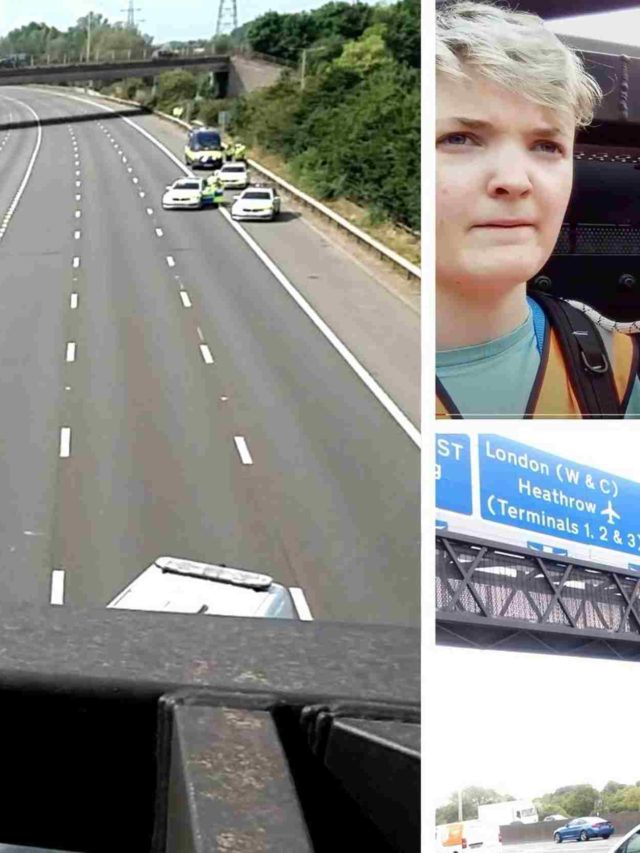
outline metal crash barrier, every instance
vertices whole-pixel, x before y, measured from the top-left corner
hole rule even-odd
[[[538,552],[459,534],[446,533],[436,534],[436,638],[438,643],[463,647],[531,651],[632,660],[640,660],[640,573]]]
[[[0,706],[4,733],[1,792],[0,843],[91,853],[114,851],[184,853],[211,851],[415,851],[419,850],[419,631],[405,627],[211,617],[26,606],[1,607]]]

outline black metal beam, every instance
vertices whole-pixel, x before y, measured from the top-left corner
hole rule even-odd
[[[368,849],[387,850],[385,815],[367,814],[353,791],[353,779],[340,780],[308,743],[308,721],[321,710],[332,718],[347,713],[368,723],[419,723],[419,631],[405,627],[247,619],[14,605],[0,607],[0,716],[4,731],[0,821],[0,843],[91,853],[119,850],[160,853],[173,849],[203,851],[217,828],[219,850],[230,837],[248,838],[259,831],[273,843],[264,850],[335,850],[335,826],[327,820],[327,802],[357,849],[357,839],[367,838]],[[406,752],[400,743],[379,763],[403,768]]]

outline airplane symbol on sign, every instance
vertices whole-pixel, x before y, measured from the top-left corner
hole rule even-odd
[[[602,514],[606,516],[609,524],[615,524],[614,519],[620,519],[621,517],[614,509],[612,505],[610,498],[608,502],[607,508],[601,511],[601,515]]]

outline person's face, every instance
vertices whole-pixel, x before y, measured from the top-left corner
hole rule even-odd
[[[542,268],[555,245],[569,199],[572,184],[574,123],[560,114],[534,104],[519,95],[480,78],[458,81],[442,77],[437,84],[436,140],[436,278],[438,286],[469,292],[482,288],[501,293],[527,280]]]

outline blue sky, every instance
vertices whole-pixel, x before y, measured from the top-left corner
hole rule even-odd
[[[184,40],[211,36],[215,31],[217,19],[219,0],[136,0],[135,6],[142,9],[135,14],[144,21],[140,29],[153,36],[156,43],[173,40]],[[74,24],[77,19],[90,11],[101,13],[111,21],[126,20],[126,9],[129,4],[128,0],[57,0],[53,3],[49,0],[0,0],[0,35],[35,20],[45,22],[63,30]],[[303,11],[324,5],[327,0],[237,0],[238,18],[240,24],[253,19],[267,11],[274,10],[282,13]]]

